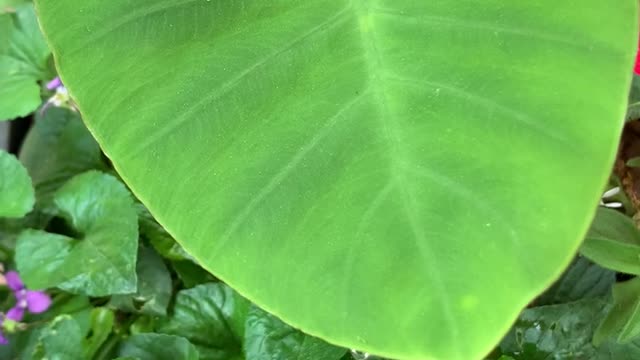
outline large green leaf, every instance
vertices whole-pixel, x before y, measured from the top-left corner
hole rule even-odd
[[[33,207],[35,200],[34,190],[31,179],[23,165],[12,155],[0,149],[0,217],[21,217],[28,213]]]
[[[614,5],[603,1],[403,0],[276,0],[272,1],[188,0],[37,0],[41,24],[56,57],[59,71],[91,130],[126,182],[151,212],[199,263],[251,300],[298,328],[337,344],[402,359],[476,359],[487,353],[507,330],[521,309],[556,278],[569,262],[584,235],[609,172],[625,113],[637,33],[637,1],[621,0]]]
[[[16,264],[26,284],[33,288],[43,288],[57,286],[68,291],[94,296],[103,296],[113,294],[128,294],[136,291],[136,263],[138,243],[137,218],[130,194],[118,180],[111,176],[94,171],[90,171],[75,177],[63,186],[55,195],[55,204],[60,211],[60,215],[66,218],[78,234],[74,237],[37,230],[26,230],[17,239],[15,259]]]

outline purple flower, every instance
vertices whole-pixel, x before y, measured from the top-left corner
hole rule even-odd
[[[46,88],[49,90],[53,90],[61,86],[62,84],[62,83],[59,77],[56,77],[50,81],[46,84]]]
[[[39,291],[27,290],[17,272],[10,271],[5,274],[8,287],[11,289],[16,299],[16,305],[7,312],[6,317],[14,321],[21,321],[24,316],[25,310],[27,310],[31,313],[41,313],[47,310],[51,304],[51,299],[46,293]]]

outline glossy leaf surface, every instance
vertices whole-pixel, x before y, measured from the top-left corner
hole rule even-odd
[[[60,73],[95,136],[126,182],[156,218],[199,263],[249,299],[293,325],[331,342],[395,358],[464,360],[480,358],[501,338],[523,307],[558,276],[571,259],[585,233],[609,171],[625,112],[637,31],[636,0],[623,0],[613,5],[594,0],[579,3],[544,0],[535,2],[384,0],[279,0],[273,1],[129,0],[38,0],[41,24],[55,54]]]
[[[187,339],[177,336],[150,333],[148,334],[140,334],[134,335],[127,339],[121,346],[120,353],[123,359],[152,360],[199,360],[200,358],[194,345],[190,343]]]

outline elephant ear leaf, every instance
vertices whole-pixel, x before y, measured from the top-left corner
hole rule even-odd
[[[392,358],[465,360],[483,357],[504,335],[522,308],[557,278],[570,261],[587,230],[614,157],[617,138],[623,125],[637,36],[637,4],[635,0],[567,2],[556,1],[388,0],[276,0],[272,1],[130,0],[36,0],[42,27],[54,53],[61,76],[95,137],[128,186],[166,229],[199,264],[253,302],[294,327],[335,344]]]

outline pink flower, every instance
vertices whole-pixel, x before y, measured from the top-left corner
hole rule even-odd
[[[47,310],[51,304],[51,299],[46,293],[39,291],[27,290],[17,272],[8,271],[5,276],[8,286],[12,291],[16,299],[16,305],[7,312],[6,317],[14,321],[21,321],[24,316],[25,310],[27,310],[31,313],[41,313]]]

